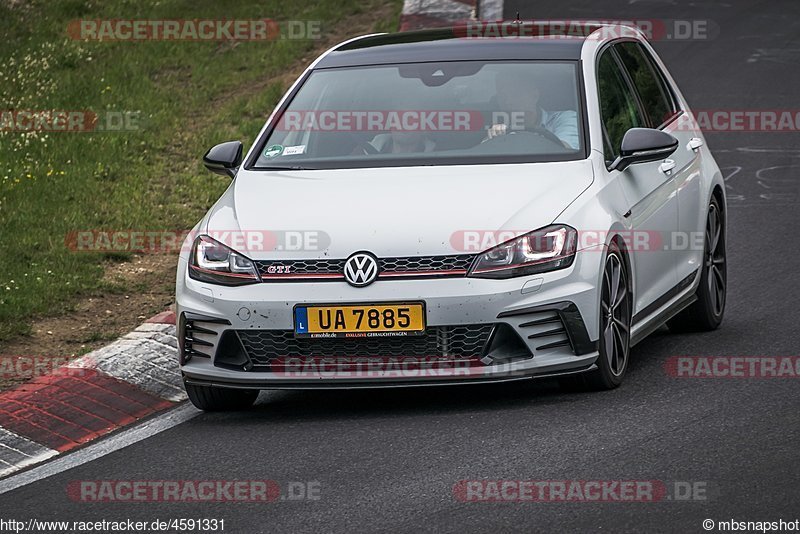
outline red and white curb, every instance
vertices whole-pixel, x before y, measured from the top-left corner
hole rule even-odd
[[[171,408],[186,399],[178,366],[177,345],[174,314],[166,312],[152,318],[138,328],[109,345],[89,353],[59,368],[54,372],[0,393],[0,478],[73,449],[151,415]]]
[[[406,31],[427,28],[445,27],[465,23],[479,19],[483,20],[494,21],[503,19],[503,0],[405,0],[400,19],[400,31]]]

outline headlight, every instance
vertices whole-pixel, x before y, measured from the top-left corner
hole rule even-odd
[[[189,276],[194,279],[202,281],[231,286],[244,285],[260,281],[255,266],[251,260],[232,250],[228,247],[207,236],[199,236],[194,243],[189,265]]]
[[[569,267],[574,260],[577,240],[577,230],[565,225],[553,225],[523,235],[499,245],[479,255],[471,268],[469,276],[484,278],[508,278],[544,272]]]

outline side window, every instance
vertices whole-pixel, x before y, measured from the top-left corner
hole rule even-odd
[[[630,128],[646,126],[635,97],[618,64],[611,49],[607,49],[599,59],[597,77],[601,117],[605,136],[607,141],[605,159],[610,162],[619,153],[623,136]]]
[[[657,71],[654,63],[640,43],[632,42],[626,42],[613,45],[619,56],[636,88],[645,111],[648,116],[652,127],[657,128],[662,125],[674,115],[676,110],[673,101],[672,92],[668,89],[662,75]]]

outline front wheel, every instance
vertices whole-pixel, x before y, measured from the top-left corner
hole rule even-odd
[[[630,353],[630,329],[632,314],[632,297],[626,264],[618,246],[613,242],[609,247],[605,262],[601,285],[600,306],[600,337],[598,343],[599,355],[596,364],[598,369],[578,375],[563,377],[561,381],[562,385],[571,390],[580,389],[605,390],[617,388],[622,382],[628,365]]]
[[[727,280],[724,213],[717,199],[713,198],[709,206],[706,225],[703,261],[699,286],[696,291],[697,301],[677,315],[667,323],[671,331],[676,332],[709,331],[718,328],[722,321],[725,309]]]
[[[199,409],[206,411],[230,411],[243,410],[252,406],[259,394],[259,390],[243,389],[234,389],[195,385],[183,382],[188,396],[193,405]]]

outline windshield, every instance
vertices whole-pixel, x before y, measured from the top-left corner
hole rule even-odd
[[[560,161],[580,159],[584,153],[577,62],[483,61],[459,61],[324,69],[313,71],[259,145],[254,169],[303,169]]]

